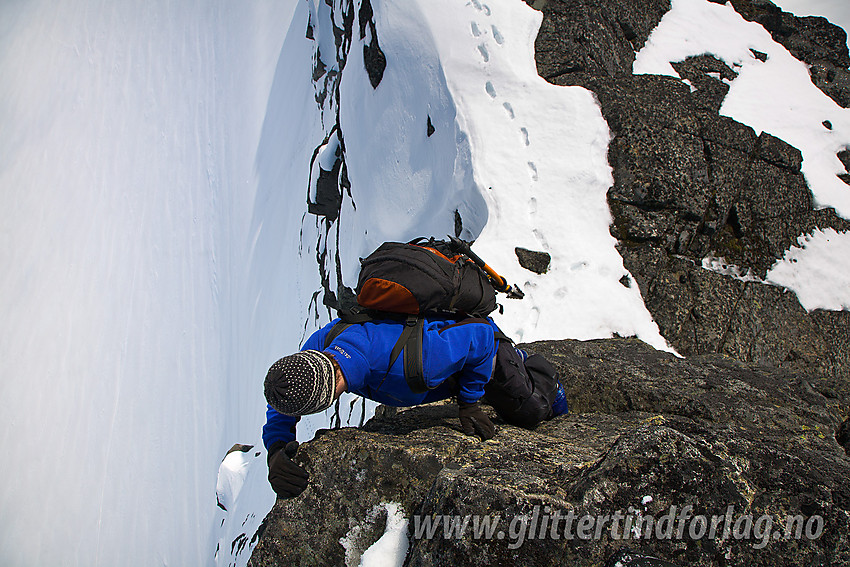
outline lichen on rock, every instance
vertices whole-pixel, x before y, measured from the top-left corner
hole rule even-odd
[[[483,443],[462,434],[451,402],[399,411],[370,421],[363,428],[328,431],[304,445],[298,459],[311,472],[310,487],[299,498],[278,502],[266,521],[266,530],[252,556],[251,565],[344,565],[345,550],[338,541],[382,502],[397,501],[409,519],[410,547],[405,565],[558,564],[599,565],[626,548],[684,566],[776,564],[792,565],[839,564],[850,560],[850,462],[839,440],[846,437],[847,400],[832,399],[817,392],[818,380],[772,368],[753,367],[720,355],[695,356],[685,359],[655,350],[634,338],[588,341],[548,341],[526,346],[553,361],[564,381],[572,413],[543,423],[532,432],[500,422],[497,437]],[[613,515],[661,518],[666,515],[723,516],[733,507],[734,519],[770,517],[776,528],[788,517],[823,518],[823,530],[817,539],[771,539],[723,537],[719,527],[714,538],[668,537],[664,531],[639,538],[624,533],[625,519],[614,529]],[[415,529],[426,518],[498,518],[504,537],[474,538],[471,522],[459,537],[415,538]],[[563,522],[554,533],[550,521],[556,514],[608,519],[596,537],[564,539]],[[537,515],[537,526],[511,531],[520,518],[529,523]]]

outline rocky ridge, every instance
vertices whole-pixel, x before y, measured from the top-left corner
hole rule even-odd
[[[819,228],[849,229],[850,224],[830,209],[815,209],[802,172],[800,151],[768,133],[760,134],[718,112],[735,71],[711,56],[692,57],[673,66],[695,89],[672,77],[631,75],[634,56],[671,5],[666,0],[525,0],[544,14],[535,49],[539,74],[553,84],[582,86],[594,92],[613,135],[608,154],[615,181],[608,194],[619,251],[631,275],[620,283],[637,286],[665,338],[686,358],[660,353],[634,339],[542,342],[530,346],[554,361],[566,385],[571,414],[528,431],[501,424],[497,438],[482,443],[461,434],[451,403],[380,414],[362,428],[327,431],[303,446],[297,458],[311,473],[311,487],[297,499],[278,502],[268,517],[250,565],[358,565],[361,552],[382,536],[392,502],[409,521],[410,548],[405,565],[693,565],[850,565],[850,380],[850,313],[803,309],[793,294],[760,281],[798,236]],[[850,105],[846,34],[822,18],[798,18],[763,0],[731,0],[738,14],[767,28],[774,39],[810,66],[812,82],[843,107]],[[640,538],[610,517],[620,512],[636,521],[663,518],[674,506],[695,516],[751,519],[749,538],[734,530],[699,537],[699,523],[687,522],[681,538],[661,530]],[[416,521],[446,516],[500,518],[503,537],[475,538],[469,529],[460,537],[415,538]],[[565,539],[551,532],[554,512],[607,520],[598,537]],[[721,257],[752,277],[733,277],[703,268],[703,261]],[[823,521],[818,537],[785,537],[784,522],[790,516],[813,531]],[[525,268],[544,274],[549,260],[535,251],[516,250]],[[339,30],[355,29],[352,4],[344,3]],[[334,79],[345,62],[323,66],[318,80]],[[329,173],[334,186],[344,187],[344,167]],[[359,16],[361,34],[370,32],[368,9]],[[847,165],[850,183],[850,150],[837,156]],[[336,54],[345,53],[346,41],[339,35]],[[344,156],[344,140],[339,133],[339,156]],[[369,58],[378,70],[381,57]]]
[[[543,423],[533,432],[500,423],[497,437],[484,443],[462,434],[451,402],[380,415],[362,427],[327,431],[305,445],[296,457],[311,475],[308,491],[293,500],[278,502],[266,520],[265,531],[252,555],[251,566],[358,565],[359,554],[382,535],[385,504],[396,503],[409,520],[410,548],[405,565],[601,565],[625,549],[682,566],[773,565],[850,565],[850,447],[841,424],[850,407],[817,393],[817,380],[774,368],[752,367],[722,355],[697,355],[684,359],[657,351],[634,338],[589,341],[552,341],[528,345],[554,362],[566,384],[572,414]],[[460,537],[445,537],[442,527],[432,539],[414,537],[424,518],[442,516],[498,518],[503,537],[476,538],[469,524]],[[671,509],[676,517],[689,505],[694,516],[721,517],[733,506],[730,535],[700,533],[700,523],[684,523],[681,539],[660,521]],[[570,540],[563,520],[552,534],[555,512],[576,517],[608,518],[596,538],[596,523],[584,539],[574,525]],[[824,528],[816,539],[785,537],[786,518],[793,517],[814,536],[820,517]],[[651,516],[657,521],[648,537],[636,537],[634,522]],[[632,517],[632,531],[624,530],[625,518],[615,529],[612,517],[616,513]]]

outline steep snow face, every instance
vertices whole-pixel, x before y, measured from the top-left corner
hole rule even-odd
[[[758,133],[766,131],[801,150],[803,157],[802,169],[817,206],[831,207],[844,218],[850,218],[850,189],[837,175],[846,171],[836,154],[850,146],[850,111],[839,106],[811,83],[806,65],[796,59],[761,26],[743,19],[730,4],[721,5],[705,0],[674,0],[671,9],[652,33],[644,48],[637,54],[633,69],[636,74],[646,73],[678,76],[670,64],[694,55],[711,54],[722,60],[738,73],[720,109],[720,113],[750,126]],[[846,253],[847,236],[833,233],[830,239],[817,232],[813,235],[801,235],[801,248],[794,247],[768,274],[767,281],[794,290],[806,309],[821,307],[840,310],[850,304],[850,292],[845,275],[850,269],[850,257]],[[766,57],[756,57],[756,52],[762,53]]]
[[[358,260],[384,241],[453,234],[476,240],[475,250],[527,294],[522,301],[506,300],[499,324],[517,340],[635,335],[660,348],[667,348],[615,249],[605,195],[613,180],[606,160],[609,131],[590,92],[548,84],[537,76],[532,48],[541,16],[519,0],[304,1],[253,4],[92,2],[60,5],[37,0],[0,6],[0,121],[0,185],[4,202],[1,253],[9,269],[0,275],[3,321],[0,350],[8,378],[0,382],[0,448],[21,463],[9,470],[0,495],[0,555],[4,564],[152,565],[245,564],[257,526],[272,504],[258,434],[263,421],[262,376],[275,359],[294,350],[333,313],[322,304],[326,288],[340,297],[356,283]],[[304,421],[298,436],[302,440],[331,423],[356,424],[371,414],[371,406],[345,397],[334,422],[331,411]],[[550,271],[537,275],[519,266],[514,246],[550,253]],[[220,462],[234,442],[256,447]],[[841,112],[834,115],[833,145],[846,129]]]
[[[542,16],[523,2],[474,0],[461,6],[446,0],[419,2],[434,36],[464,131],[471,140],[475,180],[485,191],[490,218],[475,247],[481,256],[527,294],[523,301],[504,300],[504,314],[495,318],[508,334],[522,341],[571,337],[583,339],[607,337],[613,334],[634,335],[659,348],[667,348],[621,260],[608,229],[611,219],[605,195],[614,181],[606,159],[610,133],[592,94],[583,88],[553,86],[537,75],[533,44]],[[515,246],[545,252],[552,256],[548,272],[539,276],[519,266]]]
[[[0,194],[2,198],[0,296],[0,361],[0,451],[6,457],[0,499],[0,562],[4,565],[201,565],[213,557],[216,471],[233,438],[255,442],[262,419],[261,376],[245,373],[251,342],[241,326],[247,310],[241,297],[252,202],[256,190],[255,155],[275,64],[294,5],[288,2],[126,2],[96,1],[58,3],[36,0],[0,3]]]

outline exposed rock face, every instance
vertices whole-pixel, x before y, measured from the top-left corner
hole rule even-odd
[[[616,182],[607,195],[614,219],[611,231],[618,240],[625,267],[634,275],[647,306],[667,340],[683,355],[718,352],[746,362],[777,365],[786,369],[829,374],[834,378],[832,388],[848,392],[845,379],[850,358],[849,312],[805,312],[793,295],[759,282],[728,278],[702,269],[703,259],[720,257],[757,281],[802,234],[825,227],[848,231],[850,224],[829,209],[815,210],[801,170],[801,152],[767,133],[757,136],[751,128],[717,113],[729,87],[720,80],[734,78],[735,72],[717,59],[704,55],[673,64],[675,69],[695,87],[695,91],[672,77],[631,75],[634,56],[669,7],[667,0],[642,0],[638,2],[600,2],[588,0],[552,0],[528,3],[542,10],[544,17],[536,43],[539,74],[554,84],[583,86],[595,92],[613,136],[608,155]],[[822,18],[798,18],[763,0],[736,0],[731,3],[744,18],[761,23],[777,41],[811,66],[813,82],[841,105],[847,106],[847,67],[849,62],[845,33]]]
[[[295,500],[278,502],[267,520],[266,531],[254,552],[251,565],[346,565],[346,552],[339,540],[355,530],[361,551],[380,537],[382,525],[367,521],[382,502],[398,502],[410,520],[411,545],[406,565],[599,565],[626,548],[684,566],[848,564],[850,558],[850,461],[839,441],[846,442],[846,404],[819,394],[820,380],[775,369],[751,367],[717,354],[682,359],[657,351],[634,339],[537,342],[529,347],[549,357],[562,374],[573,413],[528,431],[500,423],[498,436],[484,443],[461,434],[454,405],[426,406],[375,419],[362,428],[331,431],[306,444],[296,458],[311,472],[310,488]],[[684,523],[684,537],[675,538],[675,527],[656,523],[649,538],[623,538],[625,518],[614,528],[612,517],[617,511],[659,521],[674,507],[676,518],[687,505],[694,516],[724,516],[732,505],[731,528],[745,535],[748,514],[760,527],[747,538],[723,537],[719,523],[715,537],[699,536],[702,523]],[[415,539],[416,519],[444,514],[498,518],[505,537],[474,538],[471,522],[461,538],[447,537]],[[566,520],[562,518],[553,537],[554,514],[609,518],[595,538],[596,523],[586,539],[578,539],[578,519],[572,527],[574,539],[564,539]],[[785,517],[800,516],[800,525],[814,533],[822,517],[822,534],[816,539],[784,539]],[[523,539],[522,518],[528,519]],[[359,552],[349,549],[349,560]]]

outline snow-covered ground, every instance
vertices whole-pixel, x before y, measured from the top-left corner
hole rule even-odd
[[[264,406],[260,384],[270,363],[292,350],[329,315],[314,302],[321,285],[317,254],[332,284],[356,282],[357,260],[385,240],[452,233],[457,210],[479,253],[527,293],[521,302],[506,301],[500,324],[519,340],[635,334],[660,348],[667,347],[633,286],[618,283],[626,273],[609,234],[605,193],[612,181],[606,158],[609,131],[588,91],[547,85],[534,71],[533,42],[541,16],[518,0],[372,0],[377,34],[388,63],[381,83],[373,89],[363,66],[363,39],[356,33],[340,87],[339,111],[351,188],[333,224],[305,212],[312,152],[330,135],[336,109],[332,100],[319,107],[312,78],[317,45],[327,66],[334,64],[330,11],[323,0],[168,2],[26,1],[0,3],[0,194],[1,314],[0,449],[8,461],[0,494],[0,564],[9,565],[191,565],[245,563],[257,525],[273,503],[259,438]],[[553,256],[550,272],[539,277],[519,267],[513,246],[545,251]],[[397,509],[386,538],[363,561],[398,552],[405,544]],[[821,105],[808,121],[827,113],[836,125],[832,139],[816,138],[831,150],[848,129],[843,112]],[[741,27],[756,47],[781,63],[788,58],[750,28]],[[304,423],[298,438],[307,438],[330,418],[324,414]],[[735,40],[730,59],[756,69],[739,51],[751,44]],[[247,450],[224,455],[235,442],[256,445]],[[798,253],[790,251],[798,271],[810,268]],[[659,39],[661,63],[674,43]],[[812,188],[823,203],[833,199],[826,189]],[[371,409],[353,405],[352,422]],[[305,37],[309,12],[315,41]]]
[[[5,459],[0,491],[0,565],[209,565],[215,547],[216,479],[218,464],[234,441],[256,442],[263,419],[258,367],[246,327],[246,261],[257,182],[256,155],[276,63],[295,2],[46,1],[0,2],[0,240],[0,321],[0,361],[0,449]]]
[[[612,220],[605,195],[614,181],[606,158],[610,133],[591,92],[581,88],[553,86],[537,75],[533,45],[543,15],[521,2],[469,2],[462,5],[450,0],[420,2],[424,17],[431,28],[462,128],[471,140],[473,177],[484,188],[489,214],[488,223],[476,244],[476,251],[501,273],[528,294],[521,302],[505,300],[505,315],[495,318],[505,332],[521,341],[563,338],[600,338],[613,334],[635,335],[658,348],[668,348],[644,306],[637,285],[625,286],[619,281],[628,275],[608,228]],[[520,267],[513,250],[517,246],[549,253],[552,258],[548,273],[539,276]]]

